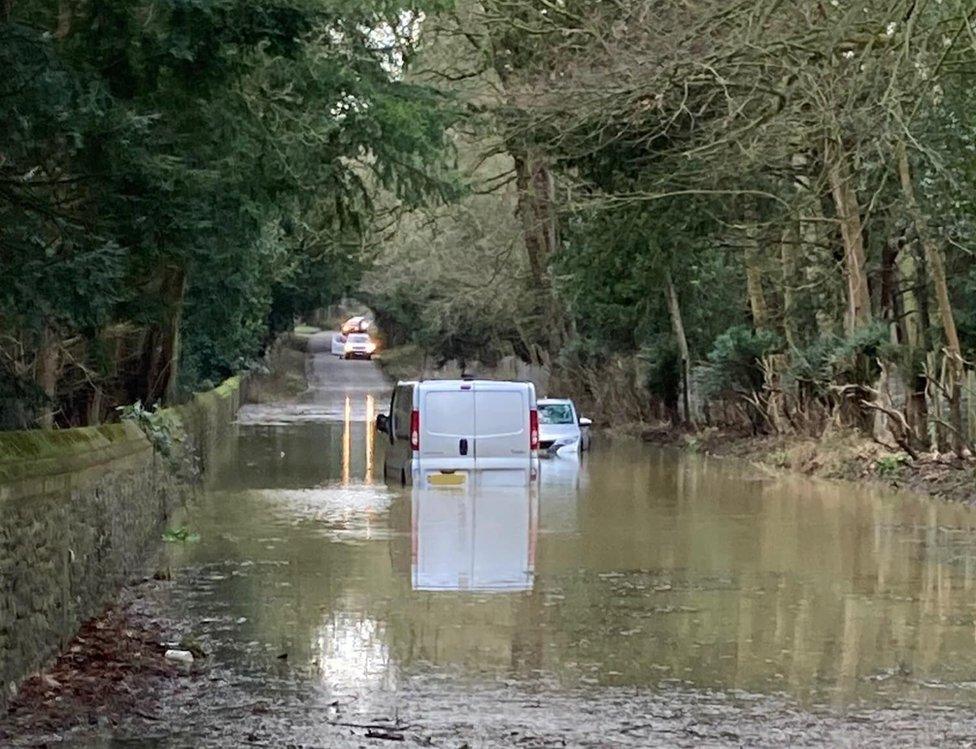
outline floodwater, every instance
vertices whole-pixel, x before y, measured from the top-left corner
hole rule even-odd
[[[160,605],[211,653],[204,671],[173,697],[164,723],[120,725],[114,737],[177,745],[359,746],[400,742],[433,746],[806,745],[970,744],[976,735],[976,514],[966,508],[797,478],[773,478],[731,464],[628,442],[596,442],[590,455],[544,461],[538,487],[471,495],[451,490],[411,490],[385,484],[380,477],[385,443],[367,423],[385,400],[375,386],[358,391],[353,376],[347,388],[330,391],[329,418],[264,424],[247,417],[186,520],[199,542],[169,545],[166,558],[174,577]],[[368,362],[322,362],[322,366],[372,370]]]

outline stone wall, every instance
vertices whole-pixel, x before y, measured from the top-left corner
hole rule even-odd
[[[125,423],[65,430],[0,433],[0,690],[0,709],[21,678],[42,666],[64,646],[84,621],[99,613],[126,580],[142,574],[158,546],[166,520],[188,490],[171,460],[158,455],[135,423]],[[240,401],[241,381],[237,377],[173,410],[187,437],[177,450],[195,453],[203,467],[229,437]]]
[[[198,460],[201,469],[205,474],[209,464],[219,453],[222,446],[226,445],[235,428],[234,421],[247,388],[247,377],[235,377],[226,381],[215,389],[196,395],[192,401],[174,409],[181,423],[191,449]]]

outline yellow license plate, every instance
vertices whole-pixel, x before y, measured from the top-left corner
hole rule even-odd
[[[445,486],[457,486],[465,483],[466,477],[466,473],[436,473],[428,475],[428,483],[432,485]]]

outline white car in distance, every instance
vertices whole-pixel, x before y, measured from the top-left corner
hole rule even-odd
[[[580,417],[572,400],[548,398],[538,400],[539,442],[540,454],[576,453],[590,449],[590,433],[591,419]]]
[[[352,333],[347,336],[345,341],[343,355],[345,359],[360,358],[371,359],[376,349],[376,345],[371,339],[369,335],[364,333]]]

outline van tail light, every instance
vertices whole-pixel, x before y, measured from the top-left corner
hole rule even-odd
[[[530,450],[538,450],[539,446],[539,433],[538,412],[535,408],[530,411]]]
[[[420,441],[420,417],[419,410],[414,409],[411,413],[410,428],[410,440],[412,450],[419,451]]]

